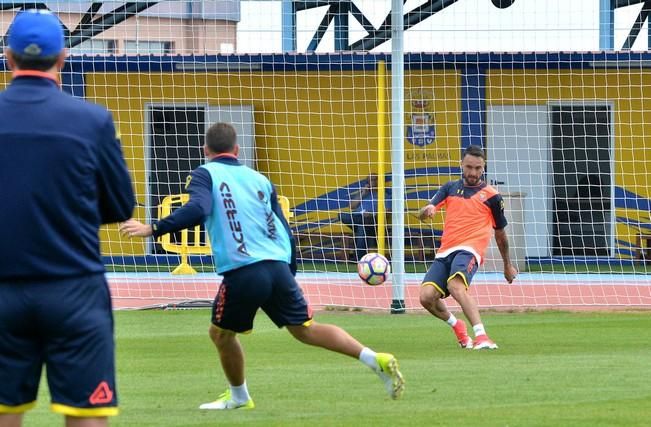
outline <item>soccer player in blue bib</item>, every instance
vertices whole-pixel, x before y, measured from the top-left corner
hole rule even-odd
[[[205,223],[209,235],[217,272],[224,277],[213,304],[209,334],[218,351],[223,369],[230,386],[216,401],[200,405],[200,409],[218,410],[254,407],[244,376],[244,353],[236,334],[251,332],[256,311],[261,308],[278,327],[285,327],[299,341],[357,358],[380,376],[390,397],[396,400],[402,394],[404,383],[395,357],[387,353],[376,353],[363,345],[338,326],[316,323],[294,275],[296,270],[294,241],[291,232],[279,206],[274,188],[267,178],[239,162],[237,158],[239,149],[235,129],[228,123],[218,123],[211,126],[206,133],[204,152],[209,161],[192,172],[186,186],[190,201],[167,217],[150,225],[131,219],[120,225],[122,233],[129,236],[153,237]]]
[[[0,95],[0,186],[2,237],[0,241],[0,427],[22,425],[23,413],[35,405],[42,369],[44,364],[52,401],[51,410],[65,415],[67,426],[107,426],[107,416],[117,414],[112,308],[100,250],[98,231],[101,224],[124,221],[133,215],[134,199],[131,183],[111,115],[105,108],[85,102],[61,91],[58,74],[65,62],[64,33],[59,19],[49,11],[29,10],[17,14],[9,29],[6,58],[13,75],[12,83]]]

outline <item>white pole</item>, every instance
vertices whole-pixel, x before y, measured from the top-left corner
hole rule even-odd
[[[391,100],[392,182],[392,239],[391,246],[393,287],[392,294],[391,313],[404,313],[405,309],[404,298],[404,254],[404,199],[405,191],[404,168],[404,40],[404,23],[403,0],[392,0],[391,19],[392,26],[391,31],[392,39],[391,73],[392,101]]]

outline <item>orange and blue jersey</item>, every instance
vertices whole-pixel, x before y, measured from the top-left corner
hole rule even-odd
[[[464,250],[473,254],[480,265],[483,261],[483,257],[493,235],[493,229],[502,229],[508,224],[504,214],[504,202],[497,190],[483,182],[476,186],[468,186],[461,180],[445,183],[429,202],[438,209],[445,208],[446,215],[440,247],[435,258],[443,258],[456,251]]]

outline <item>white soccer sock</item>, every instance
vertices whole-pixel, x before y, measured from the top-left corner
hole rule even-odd
[[[450,316],[448,320],[446,322],[452,327],[454,327],[455,326],[457,322],[457,318],[452,314],[450,314]]]
[[[246,380],[242,385],[238,386],[230,386],[231,396],[234,401],[238,403],[245,403],[250,400],[250,396],[247,387]]]
[[[473,329],[475,336],[476,337],[480,335],[486,335],[486,332],[483,324],[482,323],[478,323],[480,324],[473,325]]]
[[[379,368],[376,357],[377,354],[372,350],[366,347],[364,347],[360,353],[359,360],[364,364],[376,372]]]

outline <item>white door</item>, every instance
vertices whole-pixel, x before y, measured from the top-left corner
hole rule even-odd
[[[487,116],[487,182],[494,186],[504,195],[508,205],[509,194],[523,196],[523,233],[524,257],[546,257],[551,255],[551,229],[550,188],[551,183],[548,126],[548,111],[545,105],[519,106],[495,106],[489,108]],[[507,233],[513,234],[513,228],[509,227]]]
[[[231,124],[235,127],[238,137],[238,143],[240,147],[239,158],[244,164],[251,168],[255,169],[255,130],[253,112],[253,106],[208,106],[205,119],[206,125],[206,130],[213,124],[219,122],[226,122]]]

